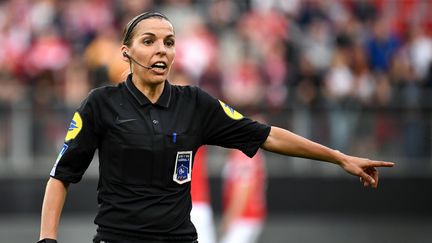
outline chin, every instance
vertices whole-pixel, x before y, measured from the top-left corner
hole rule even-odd
[[[164,83],[167,78],[168,77],[162,76],[161,77],[157,77],[153,78],[148,82],[155,85],[156,85]]]
[[[167,75],[143,75],[139,77],[143,82],[148,84],[151,85],[156,85],[161,84],[167,79]]]

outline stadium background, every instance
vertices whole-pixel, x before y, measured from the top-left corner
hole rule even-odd
[[[0,242],[33,242],[38,237],[40,208],[45,184],[74,110],[91,88],[121,81],[129,66],[121,60],[119,48],[122,28],[131,17],[146,10],[158,10],[166,14],[174,24],[177,41],[177,56],[171,79],[179,83],[198,85],[246,115],[261,115],[271,124],[283,127],[336,149],[352,154],[397,162],[396,168],[382,170],[382,180],[379,190],[363,189],[356,179],[344,174],[338,167],[266,153],[267,162],[269,216],[260,242],[428,242],[432,223],[431,197],[432,175],[431,149],[432,145],[432,14],[432,0],[342,0],[338,1],[300,0],[163,0],[87,0],[9,0],[0,3]],[[71,187],[60,231],[61,242],[88,242],[94,231],[92,221],[96,208],[97,163],[94,162],[82,182]],[[213,204],[217,221],[220,214],[221,169],[227,150],[211,147],[209,161]]]

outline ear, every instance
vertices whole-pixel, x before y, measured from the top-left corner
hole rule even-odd
[[[128,53],[129,49],[126,45],[123,45],[121,48],[121,56],[123,61],[129,62],[129,58],[125,55],[122,53],[126,53],[124,52]]]

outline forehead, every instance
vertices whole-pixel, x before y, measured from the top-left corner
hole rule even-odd
[[[174,35],[174,30],[172,24],[168,21],[164,19],[158,18],[148,18],[150,19],[145,19],[139,22],[136,27],[136,36],[139,36],[145,33],[151,33],[157,36],[161,36]]]

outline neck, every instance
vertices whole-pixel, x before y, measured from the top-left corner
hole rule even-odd
[[[132,80],[134,84],[137,88],[140,91],[149,99],[152,104],[156,103],[160,97],[164,89],[165,82],[151,83],[143,81],[133,76]]]

